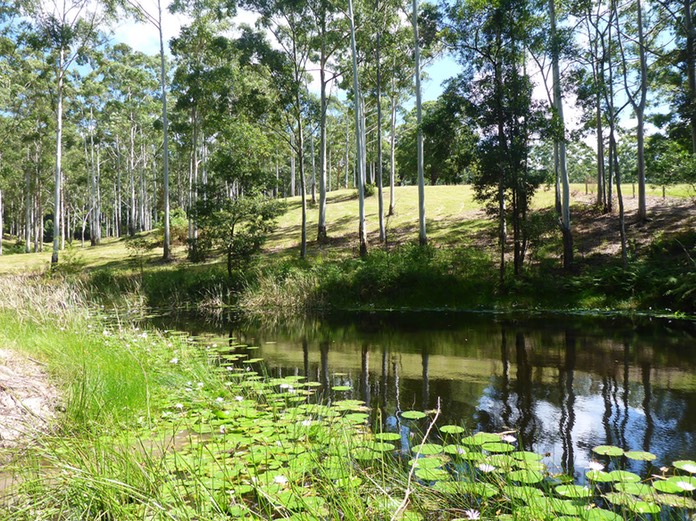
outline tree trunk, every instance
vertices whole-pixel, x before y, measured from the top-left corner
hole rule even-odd
[[[647,218],[645,164],[644,125],[644,116],[647,97],[647,86],[648,76],[644,32],[643,25],[641,0],[636,0],[640,64],[641,73],[640,94],[640,100],[636,107],[637,123],[637,159],[638,181],[638,219],[644,222]]]
[[[569,269],[573,262],[573,248],[570,215],[570,186],[567,168],[565,128],[565,124],[560,79],[559,54],[559,46],[556,22],[555,0],[549,0],[549,9],[552,46],[553,102],[562,135],[556,136],[557,158],[557,174],[560,181],[562,194],[561,199],[561,227],[563,242],[563,264],[565,269]]]
[[[694,27],[691,6],[691,0],[684,0],[684,6],[683,17],[686,35],[686,41],[685,58],[687,65],[688,89],[689,89],[688,96],[689,117],[692,143],[692,153],[696,155],[696,35]]]
[[[397,106],[396,99],[396,94],[394,93],[391,98],[391,118],[390,141],[390,203],[388,213],[389,217],[395,214],[395,160],[396,138],[396,110]]]
[[[164,211],[164,231],[163,260],[167,261],[171,260],[170,241],[170,214],[169,191],[169,159],[168,136],[167,101],[165,61],[164,44],[163,40],[162,11],[161,1],[158,0],[158,24],[160,47],[160,70],[161,82],[162,104],[163,142],[163,171]]]
[[[53,239],[53,248],[51,260],[51,265],[54,266],[58,263],[59,258],[60,238],[61,208],[61,188],[62,166],[62,142],[63,120],[63,97],[64,69],[65,49],[61,46],[57,71],[57,102],[56,115],[57,119],[56,138],[55,173],[54,200]]]
[[[319,185],[319,206],[317,236],[317,240],[321,243],[326,241],[327,237],[326,221],[327,163],[327,116],[326,75],[326,69],[325,28],[325,13],[322,7],[322,37],[320,61],[320,162]]]
[[[382,134],[381,85],[381,60],[380,56],[381,50],[381,28],[377,30],[376,45],[376,87],[377,109],[377,158],[376,171],[378,194],[379,239],[382,244],[386,241],[386,237],[384,217],[383,180],[382,153]],[[377,0],[376,13],[380,10],[379,0]]]
[[[427,241],[425,211],[424,174],[422,118],[421,82],[420,73],[420,47],[418,29],[418,0],[413,0],[412,8],[414,40],[415,83],[416,95],[417,136],[417,149],[418,189],[419,221],[419,241],[420,245],[426,245]]]
[[[356,39],[352,0],[348,0],[351,41],[352,64],[353,70],[353,83],[355,110],[356,130],[356,148],[357,184],[359,199],[359,230],[358,228],[360,254],[363,258],[367,253],[367,240],[365,226],[364,189],[363,183],[365,176],[365,163],[363,139],[363,134],[361,130],[362,119],[361,114],[360,91],[359,86]]]

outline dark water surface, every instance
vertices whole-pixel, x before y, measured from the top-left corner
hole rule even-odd
[[[561,469],[571,473],[583,470],[592,458],[591,447],[603,444],[617,445],[627,450],[645,450],[657,454],[656,466],[668,465],[675,460],[696,458],[696,325],[692,322],[551,316],[515,319],[486,315],[429,313],[393,313],[337,316],[281,326],[242,323],[216,324],[160,316],[151,322],[161,329],[185,331],[203,345],[249,344],[248,356],[265,360],[253,367],[274,376],[301,375],[321,383],[327,399],[357,398],[368,403],[389,430],[398,429],[398,412],[434,409],[440,401],[442,413],[438,424],[459,424],[472,431],[483,430],[491,432],[514,430],[524,448],[546,454]],[[333,391],[332,386],[350,386],[352,391]],[[636,462],[637,472],[644,463]]]

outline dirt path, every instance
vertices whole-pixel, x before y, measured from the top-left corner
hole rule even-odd
[[[26,444],[34,435],[47,429],[54,414],[58,396],[57,391],[50,383],[47,375],[40,363],[23,357],[15,352],[5,349],[0,349],[0,449],[15,448]],[[4,450],[0,452],[0,466],[3,462],[2,457]]]
[[[0,349],[0,499],[16,481],[16,475],[6,467],[20,454],[17,449],[27,446],[36,435],[47,430],[53,418],[58,402],[57,389],[50,383],[46,372],[40,363],[21,356],[15,352],[5,349]]]

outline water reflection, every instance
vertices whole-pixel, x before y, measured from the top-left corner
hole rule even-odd
[[[272,375],[303,374],[309,379],[319,381],[328,399],[358,398],[370,404],[383,425],[408,437],[408,429],[397,422],[401,410],[431,410],[440,400],[443,423],[461,424],[469,429],[499,432],[513,428],[526,448],[548,454],[563,472],[581,474],[592,457],[591,448],[600,444],[615,444],[631,450],[646,450],[658,454],[657,466],[696,456],[696,357],[693,324],[677,330],[674,325],[611,320],[565,319],[499,320],[492,316],[442,315],[367,316],[307,322],[296,328],[272,329],[252,324],[236,324],[224,326],[159,322],[158,327],[187,330],[203,340],[226,333],[233,340],[261,347],[252,355],[264,357],[266,370]],[[351,385],[351,392],[330,390],[335,385]],[[646,471],[645,463],[635,462],[635,470]]]

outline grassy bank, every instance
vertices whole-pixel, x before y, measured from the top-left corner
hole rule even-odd
[[[650,466],[654,456],[645,452],[625,452],[619,447],[595,447],[596,469],[583,469],[580,483],[564,473],[549,456],[522,450],[512,432],[467,434],[462,428],[439,421],[439,411],[401,411],[396,425],[382,432],[383,418],[355,398],[350,387],[334,386],[331,393],[342,396],[330,403],[321,400],[321,384],[296,376],[267,378],[262,361],[255,357],[254,346],[225,342],[195,346],[180,336],[138,330],[105,321],[82,305],[79,293],[55,280],[44,286],[40,280],[17,279],[0,287],[2,295],[25,292],[34,300],[4,299],[0,319],[3,343],[42,360],[63,392],[66,412],[58,418],[52,434],[40,436],[16,458],[14,488],[0,492],[0,518],[16,520],[184,520],[269,519],[316,520],[433,520],[494,519],[506,521],[569,519],[591,521],[639,520],[653,514],[662,519],[679,520],[696,507],[691,491],[696,487],[696,461],[680,461],[663,470]],[[645,477],[626,471],[628,461],[646,461]],[[55,305],[66,298],[72,299],[70,306]]]
[[[573,211],[575,266],[569,273],[561,268],[561,238],[553,208],[553,191],[541,190],[535,199],[525,265],[517,277],[510,266],[501,285],[498,273],[498,252],[495,225],[475,202],[469,186],[434,186],[426,190],[429,248],[414,247],[417,219],[415,187],[398,187],[396,194],[396,213],[386,221],[387,244],[377,244],[376,196],[367,199],[367,230],[372,247],[367,258],[358,259],[354,217],[357,201],[355,191],[343,190],[330,193],[326,221],[330,239],[325,243],[309,242],[307,259],[299,260],[299,200],[291,199],[264,251],[254,264],[228,278],[223,261],[215,257],[204,263],[189,263],[184,245],[175,246],[175,262],[164,264],[159,261],[159,249],[135,254],[120,240],[109,239],[97,247],[73,248],[63,253],[60,270],[73,275],[91,287],[91,294],[105,304],[120,307],[191,307],[215,310],[224,305],[238,306],[251,312],[282,312],[290,314],[305,310],[342,309],[451,309],[502,310],[531,309],[625,311],[689,314],[696,310],[695,274],[696,270],[696,215],[691,188],[684,186],[669,187],[664,200],[658,186],[650,201],[650,222],[638,223],[633,215],[635,200],[627,196],[629,263],[625,269],[620,260],[617,216],[599,213],[592,205],[592,187],[574,186]],[[5,255],[0,261],[0,273],[47,269],[49,254]],[[310,206],[308,228],[311,240],[317,212]],[[623,190],[630,195],[631,184]]]

